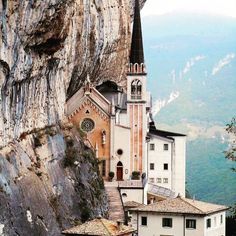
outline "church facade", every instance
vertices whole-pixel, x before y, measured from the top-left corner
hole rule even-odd
[[[177,194],[185,195],[185,135],[158,130],[152,118],[151,96],[147,89],[147,75],[145,67],[144,59],[139,1],[135,1],[135,7],[133,29],[131,47],[126,79],[127,79],[127,87],[125,90],[112,81],[106,81],[94,87],[88,79],[83,87],[69,99],[66,105],[66,110],[68,118],[75,126],[84,138],[87,143],[94,151],[100,163],[100,170],[104,179],[108,179],[109,172],[114,172],[115,176],[114,179],[119,181],[131,179],[134,173],[145,174],[149,182],[172,190]]]

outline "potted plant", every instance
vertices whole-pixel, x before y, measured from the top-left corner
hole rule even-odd
[[[109,171],[109,181],[113,181],[111,180],[113,179],[115,174],[113,174],[115,173],[111,171],[110,173]]]
[[[132,174],[132,180],[139,180],[140,178],[140,172],[138,171],[133,171]]]

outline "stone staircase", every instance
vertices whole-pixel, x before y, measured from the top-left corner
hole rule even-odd
[[[109,204],[109,220],[116,221],[123,221],[123,223],[125,219],[123,206],[122,204],[122,200],[118,189],[117,186],[106,186],[106,184],[105,183],[106,192],[108,196]]]

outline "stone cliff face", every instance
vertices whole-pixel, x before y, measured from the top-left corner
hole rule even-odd
[[[66,100],[72,96],[80,87],[89,73],[92,82],[97,83],[103,80],[110,79],[122,84],[128,59],[130,40],[130,28],[133,0],[29,0],[25,1],[15,0],[1,0],[0,6],[0,99],[0,235],[60,235],[61,229],[72,226],[77,220],[81,220],[101,214],[106,216],[107,208],[106,197],[103,188],[102,180],[99,176],[97,163],[91,152],[84,146],[77,134],[62,125],[66,120],[64,108]]]
[[[2,0],[0,4],[1,21],[0,58],[0,86],[1,90],[0,111],[0,146],[6,145],[11,140],[18,137],[23,132],[53,124],[64,119],[64,103],[82,84],[86,76],[90,74],[92,81],[97,83],[102,80],[111,79],[120,82],[124,79],[125,67],[127,63],[130,41],[130,28],[132,9],[132,1],[126,0],[49,0],[42,1],[38,0],[21,1],[16,0]]]
[[[82,221],[101,215],[106,216],[107,212],[107,198],[104,189],[103,181],[98,172],[98,163],[91,150],[85,147],[77,134],[66,127],[57,127],[51,126],[39,130],[35,130],[30,134],[22,135],[18,142],[14,142],[2,149],[0,156],[0,205],[1,209],[0,216],[0,235],[61,235],[61,230],[72,226]]]

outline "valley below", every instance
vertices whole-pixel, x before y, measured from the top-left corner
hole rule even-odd
[[[186,187],[191,197],[204,201],[231,206],[235,205],[236,193],[236,175],[231,169],[236,167],[236,163],[226,159],[224,153],[228,149],[233,137],[226,132],[224,126],[216,125],[209,127],[204,127],[199,124],[181,123],[173,126],[164,124],[159,124],[160,129],[174,130],[179,132],[180,130],[187,135],[186,172]]]
[[[224,153],[228,148],[234,137],[230,136],[226,131],[226,126],[236,114],[236,95],[235,91],[236,83],[236,53],[235,49],[236,39],[236,22],[235,18],[202,14],[173,13],[160,16],[150,16],[144,17],[144,32],[145,50],[147,54],[148,80],[148,86],[153,96],[153,116],[159,129],[167,130],[187,134],[186,168],[187,188],[191,196],[197,199],[230,206],[234,205],[236,200],[236,174],[230,169],[235,168],[236,163],[226,159]]]

